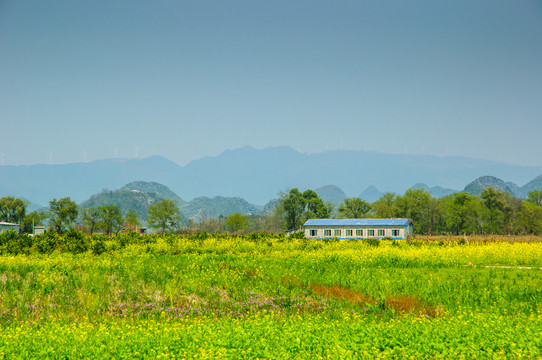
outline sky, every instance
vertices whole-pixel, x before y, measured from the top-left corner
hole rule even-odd
[[[0,165],[60,164],[116,157],[135,158],[162,155],[182,165],[199,158],[248,145],[257,148],[286,145],[306,154],[341,149],[444,156],[462,156],[542,167],[542,1],[499,0],[390,0],[366,1],[272,0],[187,1],[175,0],[102,0],[84,1],[0,0]]]

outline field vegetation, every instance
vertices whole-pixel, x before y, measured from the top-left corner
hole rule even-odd
[[[396,241],[386,240],[330,241],[310,240],[261,233],[235,236],[200,233],[189,236],[166,234],[141,236],[135,233],[91,236],[72,230],[61,236],[51,232],[34,238],[10,232],[0,234],[0,357],[13,358],[350,358],[433,358],[459,359],[482,358],[542,358],[542,244],[537,237],[434,237]]]

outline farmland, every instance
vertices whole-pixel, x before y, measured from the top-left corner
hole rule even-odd
[[[18,256],[4,252],[0,259],[0,357],[18,358],[348,358],[542,358],[542,336],[542,243],[536,238],[446,238],[403,241],[316,241],[261,234],[238,236],[223,235],[182,237],[177,235],[131,236],[123,234],[114,237],[97,236],[84,238],[89,244],[87,250],[77,253],[57,249],[45,255],[33,248]]]

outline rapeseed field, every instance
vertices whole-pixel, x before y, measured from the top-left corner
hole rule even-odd
[[[44,255],[34,249],[19,255],[4,253],[0,258],[0,358],[104,358],[217,359],[261,358],[310,359],[326,358],[347,359],[403,359],[542,358],[542,242],[470,241],[326,241],[295,239],[260,234],[256,236],[220,236],[186,237],[167,235],[127,239],[125,235],[87,240],[104,242],[99,255],[91,250],[77,254],[56,250]]]

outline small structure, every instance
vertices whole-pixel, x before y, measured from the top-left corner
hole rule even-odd
[[[32,236],[37,236],[45,233],[45,226],[43,226],[35,225],[34,228]]]
[[[2,222],[0,222],[0,233],[1,233],[8,230],[13,230],[17,232],[18,234],[19,230],[19,225],[14,223]]]
[[[369,238],[380,239],[384,238],[401,239],[410,238],[413,234],[413,225],[410,219],[398,218],[400,219],[310,219],[305,222],[304,227],[305,237],[309,239],[329,239],[333,238],[344,239],[358,239]]]

